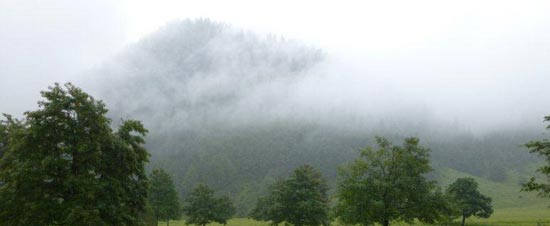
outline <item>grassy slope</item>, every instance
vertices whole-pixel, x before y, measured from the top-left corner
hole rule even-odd
[[[440,185],[444,187],[461,177],[472,177],[479,183],[481,192],[493,198],[493,203],[495,210],[494,214],[488,219],[477,218],[473,217],[467,220],[467,225],[480,226],[550,226],[550,209],[548,208],[550,201],[541,199],[530,193],[520,192],[520,174],[512,172],[508,174],[508,179],[501,183],[477,177],[450,169],[438,169],[439,181]],[[227,226],[268,226],[269,224],[265,222],[259,222],[248,219],[239,218],[233,219],[228,222]],[[174,221],[169,224],[173,226],[181,226],[185,225],[183,221]],[[395,225],[407,225],[397,223]],[[165,225],[164,222],[158,225]],[[220,224],[210,224],[217,226]]]
[[[463,177],[473,177],[479,184],[479,189],[482,194],[486,194],[493,199],[493,205],[495,209],[522,207],[530,207],[537,206],[542,207],[550,203],[537,197],[536,195],[532,193],[520,192],[521,187],[518,174],[514,173],[508,173],[508,179],[503,182],[494,182],[483,178],[477,177],[464,173],[450,169],[438,169],[437,171],[439,176],[438,181],[441,186],[445,187],[458,178]]]
[[[507,226],[507,225],[524,226],[531,225],[535,226],[540,225],[546,225],[550,226],[550,209],[548,208],[550,201],[539,198],[533,193],[520,192],[521,187],[520,182],[521,174],[514,172],[509,172],[507,180],[501,183],[492,181],[449,169],[438,169],[440,185],[445,186],[453,182],[456,178],[463,177],[473,177],[479,184],[479,189],[482,193],[492,197],[495,211],[493,215],[488,219],[476,218],[467,219],[476,225]]]

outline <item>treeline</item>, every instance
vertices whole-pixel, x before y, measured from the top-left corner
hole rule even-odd
[[[185,193],[182,204],[170,174],[161,169],[153,170],[148,177],[144,171],[149,155],[145,148],[144,139],[147,131],[139,121],[130,120],[122,121],[117,131],[111,128],[111,119],[106,117],[107,110],[104,104],[71,84],[57,85],[41,93],[45,100],[39,102],[39,110],[25,112],[25,120],[18,120],[6,115],[0,124],[0,146],[2,153],[0,160],[0,213],[0,225],[12,226],[19,225],[144,225],[148,220],[151,224],[180,218],[182,212],[188,224],[205,225],[211,222],[225,223],[236,214],[236,209],[230,196],[219,196],[207,184],[199,184]],[[443,190],[429,175],[433,170],[430,161],[431,150],[421,145],[418,138],[406,138],[402,145],[395,145],[385,137],[375,137],[376,146],[361,149],[360,155],[338,170],[335,194],[330,196],[327,180],[316,168],[306,164],[295,168],[289,177],[280,177],[270,183],[264,194],[254,201],[255,206],[247,215],[257,220],[270,222],[274,225],[287,224],[298,226],[328,225],[335,221],[356,225],[371,225],[375,223],[386,226],[396,221],[411,223],[418,221],[429,224],[447,223],[461,217],[462,225],[469,216],[488,217],[493,213],[491,198],[479,193],[476,182],[471,178],[460,178]],[[533,178],[523,187],[527,191],[538,191],[541,196],[548,197],[547,184]],[[527,146],[532,151],[548,157],[548,140],[531,141]],[[549,175],[548,166],[540,167],[539,172]]]
[[[145,173],[145,165],[148,161],[148,154],[144,147],[144,137],[147,131],[139,121],[123,121],[117,131],[112,130],[105,105],[71,84],[67,84],[63,87],[57,84],[41,94],[46,99],[39,102],[40,110],[25,112],[25,120],[16,120],[8,116],[0,124],[2,156],[0,160],[0,200],[3,204],[0,208],[0,225],[142,225],[150,214],[158,221],[163,220],[178,219],[182,211],[188,224],[204,225],[213,221],[225,224],[235,213],[235,209],[229,197],[214,198],[214,191],[205,185],[199,185],[185,196],[185,201],[182,208],[171,177],[163,170],[154,170],[148,179]],[[410,222],[416,219],[430,223],[447,220],[460,213],[466,218],[465,209],[472,210],[471,214],[488,217],[491,213],[490,199],[483,196],[470,202],[457,201],[464,190],[458,189],[453,193],[452,184],[448,192],[449,198],[436,191],[435,181],[428,181],[425,177],[432,169],[429,163],[429,150],[420,146],[417,138],[406,139],[403,146],[395,146],[383,138],[377,138],[378,149],[366,148],[361,153],[361,157],[342,171],[337,193],[338,201],[334,216],[346,223],[369,225],[374,222],[386,225],[395,220]],[[330,221],[328,187],[321,173],[306,165],[295,170],[291,177],[278,180],[270,186],[266,196],[259,199],[251,215],[255,219],[269,221],[276,225],[284,222],[294,225],[328,225]],[[473,181],[473,193],[478,192]],[[482,207],[472,205],[481,203]]]
[[[331,129],[297,122],[280,122],[271,124],[226,131],[222,129],[217,132],[226,134],[222,136],[214,132],[206,136],[181,136],[177,145],[169,142],[155,146],[150,144],[149,149],[153,151],[151,168],[164,167],[173,177],[178,190],[182,196],[198,183],[207,183],[222,193],[228,193],[233,196],[240,216],[244,216],[253,207],[255,198],[266,193],[268,185],[281,176],[286,175],[299,165],[308,164],[319,169],[326,178],[333,194],[336,187],[338,167],[356,158],[359,154],[358,150],[375,143],[372,138],[377,134],[369,133],[343,133],[337,129]],[[432,150],[430,160],[436,171],[430,175],[437,178],[437,169],[449,168],[499,182],[507,180],[509,174],[515,171],[522,175],[530,175],[525,166],[541,161],[537,156],[529,154],[521,145],[534,138],[539,138],[539,133],[519,132],[515,133],[490,134],[481,139],[474,136],[432,137],[423,138],[423,142]],[[171,150],[180,150],[171,154],[162,154],[154,151],[165,148]],[[395,141],[402,140],[401,136],[385,134],[389,139]],[[527,181],[529,177],[523,176],[523,181]]]

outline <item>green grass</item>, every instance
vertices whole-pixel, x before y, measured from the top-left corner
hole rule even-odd
[[[550,226],[550,209],[546,208],[508,208],[506,209],[497,209],[491,218],[485,219],[472,217],[466,221],[466,225],[475,226]],[[268,222],[260,222],[244,218],[238,218],[229,220],[226,226],[269,226]],[[183,226],[185,225],[184,221],[171,221],[170,226]],[[404,226],[409,224],[399,223],[394,223],[393,226]],[[220,224],[212,223],[208,226],[221,226]],[[159,222],[160,226],[167,225],[163,222]],[[414,225],[423,225],[418,223]]]
[[[550,209],[545,206],[541,207],[534,206],[532,207],[514,208],[496,209],[494,213],[491,217],[487,219],[477,218],[472,218],[467,221],[468,222],[476,223],[470,225],[505,226],[540,226],[544,225],[546,226],[550,226]]]
[[[493,205],[495,210],[492,216],[487,219],[474,217],[467,219],[467,225],[484,226],[550,226],[550,210],[548,207],[550,204],[550,200],[542,199],[531,193],[521,192],[521,178],[526,177],[516,172],[507,172],[507,181],[499,182],[491,181],[483,178],[477,177],[450,169],[438,169],[439,176],[438,180],[440,185],[444,188],[458,178],[463,177],[473,177],[479,184],[479,188],[480,192],[487,195],[493,199]]]
[[[237,218],[229,220],[226,226],[269,226],[269,223],[265,222],[261,222],[250,219],[242,218]],[[184,226],[185,222],[182,220],[180,221],[170,221],[170,226]],[[221,224],[213,223],[208,225],[210,226],[222,226]],[[159,222],[159,226],[163,226],[167,224],[164,222]]]

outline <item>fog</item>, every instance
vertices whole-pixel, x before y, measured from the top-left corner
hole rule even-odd
[[[541,128],[542,117],[550,113],[550,91],[546,87],[550,80],[550,29],[549,3],[541,1],[483,1],[463,1],[452,3],[437,1],[395,1],[382,3],[345,1],[320,2],[316,1],[279,1],[268,3],[256,1],[203,1],[197,2],[175,1],[72,1],[64,0],[51,2],[2,0],[0,6],[0,111],[19,116],[25,111],[36,108],[39,92],[55,82],[72,82],[101,98],[108,98],[104,91],[104,82],[126,79],[98,74],[117,63],[145,38],[170,23],[187,19],[208,18],[262,37],[269,34],[284,38],[298,45],[321,49],[324,57],[321,62],[303,72],[299,80],[280,80],[253,86],[240,82],[239,90],[250,88],[249,93],[228,111],[245,121],[250,118],[251,106],[257,110],[262,103],[270,103],[262,112],[277,115],[301,115],[305,117],[334,118],[398,118],[406,120],[456,125],[460,128],[479,134],[504,128],[513,129],[518,127]],[[187,91],[187,95],[202,95],[222,85],[238,84],[216,80],[193,82],[193,91]],[[113,109],[120,105],[112,104],[107,107]],[[115,109],[122,113],[126,109]]]

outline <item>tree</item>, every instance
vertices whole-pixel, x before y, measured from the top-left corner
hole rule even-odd
[[[406,138],[403,146],[393,146],[386,138],[377,137],[378,150],[367,148],[361,151],[361,156],[348,166],[340,170],[337,195],[339,200],[336,209],[336,214],[343,223],[351,224],[370,225],[378,223],[384,226],[390,225],[390,221],[399,220],[411,222],[415,219],[428,223],[443,220],[447,207],[440,193],[432,191],[436,188],[434,181],[428,181],[424,176],[433,170],[429,164],[429,149],[419,146],[418,138]]]
[[[529,149],[530,153],[536,153],[546,158],[547,164],[537,169],[537,172],[541,174],[546,177],[546,182],[542,182],[538,181],[535,177],[531,177],[529,181],[523,185],[522,191],[534,192],[538,192],[538,195],[543,198],[550,198],[550,140],[546,139],[536,141],[538,140],[531,141],[525,145]],[[546,122],[550,121],[550,116],[545,116],[544,121]],[[550,124],[545,128],[550,130]]]
[[[9,136],[11,134],[17,133],[18,131],[19,130],[23,128],[21,121],[14,119],[12,116],[5,114],[2,115],[5,117],[5,120],[0,120],[0,160],[1,160],[4,155],[4,153],[8,150]],[[1,188],[4,183],[2,178],[0,176],[0,190],[2,189]],[[0,161],[0,171],[5,168]]]
[[[149,202],[154,212],[155,217],[157,221],[162,220],[166,221],[168,226],[170,220],[174,220],[178,219],[181,215],[181,207],[179,202],[179,198],[174,186],[171,176],[162,169],[155,169],[151,174],[149,179],[151,184],[149,194]]]
[[[447,188],[447,191],[451,196],[457,207],[460,211],[460,215],[462,216],[462,226],[465,224],[465,219],[473,215],[478,217],[489,218],[493,211],[491,204],[491,198],[483,195],[478,191],[478,183],[472,178],[459,178]]]
[[[327,185],[320,173],[308,165],[297,168],[289,178],[279,181],[272,186],[268,195],[259,199],[255,209],[252,211],[251,215],[255,220],[269,221],[274,225],[284,222],[297,226],[307,226],[328,225],[328,206]]]
[[[148,132],[139,121],[123,121],[117,132],[111,130],[110,121],[105,115],[107,111],[104,104],[71,84],[56,85],[41,93],[45,100],[39,102],[39,109],[25,113],[25,119],[21,121],[10,119],[4,121],[7,144],[4,155],[0,162],[0,180],[4,184],[0,188],[0,225],[6,226],[19,225],[57,225],[61,226],[84,225],[143,225],[141,218],[145,210],[148,184],[144,166],[148,159],[148,154],[143,146],[144,142],[143,136]]]
[[[217,213],[215,218],[212,221],[217,222],[224,225],[226,224],[228,219],[232,219],[230,218],[236,213],[236,209],[233,204],[231,200],[226,196],[224,196],[217,199],[217,201],[216,210],[213,212]]]
[[[8,121],[0,121],[0,158],[2,158],[3,154],[7,148],[7,143],[8,125]],[[4,115],[7,117],[9,116]]]
[[[259,197],[253,210],[251,211],[250,216],[252,218],[259,221],[271,221],[271,225],[277,225],[285,221],[286,217],[284,213],[285,207],[284,205],[280,203],[284,198],[284,180],[280,179],[270,186],[269,187],[268,195],[261,197]]]
[[[207,186],[200,183],[189,195],[184,204],[183,209],[184,214],[188,217],[186,223],[186,224],[205,225],[211,222],[217,222],[225,225],[228,219],[229,219],[235,214],[235,209],[230,201],[227,197],[217,198],[214,197],[214,191]]]

